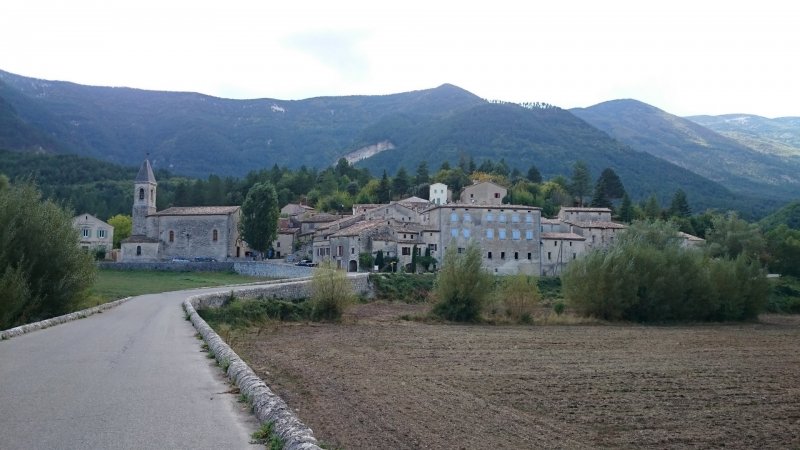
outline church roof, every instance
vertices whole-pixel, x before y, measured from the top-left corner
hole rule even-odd
[[[229,215],[239,210],[240,206],[202,206],[200,207],[172,207],[162,211],[157,212],[152,215],[159,216],[185,216],[208,215]]]
[[[150,163],[148,159],[145,159],[141,166],[137,175],[134,182],[144,182],[157,183]]]

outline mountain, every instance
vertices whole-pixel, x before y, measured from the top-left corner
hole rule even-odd
[[[764,217],[760,222],[761,227],[766,230],[771,230],[781,225],[785,225],[792,229],[800,230],[800,201],[796,201],[788,204],[768,216]]]
[[[0,138],[10,150],[55,153],[72,153],[126,166],[137,166],[148,152],[155,167],[190,176],[240,175],[276,164],[292,168],[329,166],[344,156],[360,155],[368,157],[358,163],[378,173],[386,168],[391,174],[402,165],[411,170],[424,159],[432,170],[444,161],[455,163],[462,156],[481,159],[505,160],[508,165],[524,172],[534,163],[545,176],[568,175],[575,160],[585,160],[596,177],[606,166],[616,170],[635,200],[655,193],[664,204],[679,187],[685,189],[696,211],[707,208],[738,209],[748,215],[762,215],[771,207],[745,190],[733,192],[717,183],[637,149],[623,145],[564,109],[539,104],[526,106],[488,102],[456,86],[446,84],[433,89],[378,96],[323,97],[291,101],[272,99],[240,100],[222,99],[194,93],[149,91],[127,88],[97,87],[29,78],[0,71]]]
[[[570,111],[618,140],[638,150],[646,152],[685,168],[728,187],[731,191],[744,195],[786,201],[796,198],[800,192],[800,159],[761,153],[730,138],[721,135],[692,121],[672,115],[650,105],[634,100],[617,100],[602,103],[588,108],[578,108]]]
[[[754,115],[742,114],[731,114],[716,116],[695,116],[686,118],[716,132],[739,142],[760,152],[785,157],[795,157],[800,158],[800,117],[784,117],[772,119]]]
[[[362,129],[389,114],[409,114],[421,121],[428,117],[442,117],[485,102],[476,96],[452,85],[443,85],[434,89],[382,96],[324,97],[293,101],[271,99],[243,100],[222,99],[194,93],[159,92],[125,88],[96,87],[64,82],[32,79],[0,71],[0,99],[8,104],[3,130],[23,130],[46,137],[38,142],[32,138],[5,140],[8,149],[75,153],[122,165],[138,165],[148,151],[156,166],[187,175],[200,176],[213,172],[222,175],[243,175],[253,169],[277,164],[292,167],[330,165],[347,152],[374,143],[360,140]]]

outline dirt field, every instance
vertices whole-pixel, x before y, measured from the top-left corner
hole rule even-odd
[[[420,306],[373,304],[358,306],[353,324],[282,324],[235,336],[234,347],[329,448],[364,449],[439,448],[443,449],[644,447],[649,448],[800,448],[800,317],[765,316],[760,324],[658,327],[622,326],[460,326],[400,321],[397,316],[416,313]]]

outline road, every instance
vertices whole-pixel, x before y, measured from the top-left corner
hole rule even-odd
[[[219,288],[140,296],[102,313],[0,342],[0,449],[215,449],[258,448],[249,443],[249,436],[258,426],[254,417],[244,410],[222,372],[202,349],[191,323],[185,320],[181,303],[188,295],[227,289]]]

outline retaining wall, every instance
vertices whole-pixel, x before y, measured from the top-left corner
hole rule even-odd
[[[294,450],[321,450],[313,435],[313,431],[301,422],[283,400],[270,390],[267,386],[251,369],[196,312],[197,307],[220,307],[231,293],[220,293],[195,295],[186,299],[182,304],[192,323],[206,342],[211,352],[232,381],[236,384],[252,406],[253,412],[261,423],[273,423],[272,431],[283,440],[285,449]],[[256,287],[234,288],[232,293],[239,298],[255,298],[262,296],[269,298],[298,298],[310,296],[311,278],[286,282],[276,282]],[[369,293],[368,273],[348,276],[355,291],[360,294]]]
[[[313,274],[313,268],[282,263],[263,261],[245,261],[239,262],[235,261],[213,262],[192,262],[176,263],[166,261],[162,262],[101,262],[96,265],[101,269],[132,271],[162,271],[185,272],[229,272],[234,271],[240,274],[257,277],[284,278],[293,278],[308,277]]]

